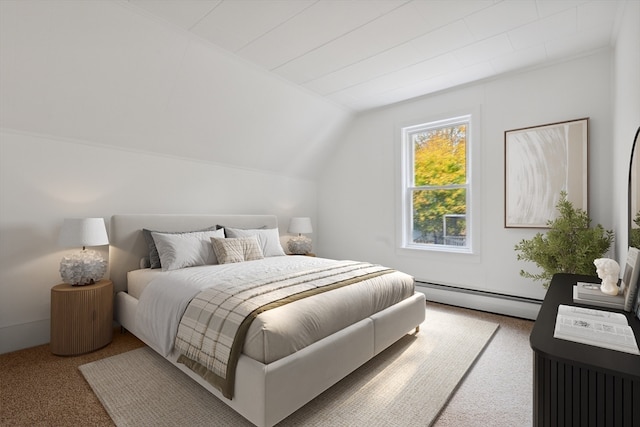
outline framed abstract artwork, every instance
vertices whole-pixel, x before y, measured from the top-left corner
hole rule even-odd
[[[556,206],[560,198],[560,193],[565,190],[568,199],[574,206],[588,212],[588,118],[574,120],[505,131],[504,135],[505,153],[505,220],[504,224],[506,228],[547,228],[547,222],[557,217]]]

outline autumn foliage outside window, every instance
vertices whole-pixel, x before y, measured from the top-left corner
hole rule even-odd
[[[468,135],[470,116],[466,116],[444,121],[423,124],[403,129],[405,183],[404,181],[405,237],[405,247],[448,247],[462,249],[469,248],[469,231],[467,227],[469,186],[468,173]]]

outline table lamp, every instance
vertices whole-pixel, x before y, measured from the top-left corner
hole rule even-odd
[[[80,286],[92,284],[100,280],[106,272],[107,262],[97,251],[85,249],[89,246],[99,246],[109,244],[105,224],[103,218],[66,218],[61,229],[58,244],[63,247],[82,247],[81,251],[62,258],[60,266],[60,273],[64,282],[76,286]]]
[[[291,218],[288,230],[289,233],[296,233],[299,235],[291,238],[288,243],[288,249],[292,254],[303,255],[310,253],[312,246],[311,238],[301,235],[311,233],[313,232],[310,218],[306,217],[295,217]]]

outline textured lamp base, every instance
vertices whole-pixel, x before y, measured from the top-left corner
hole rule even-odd
[[[64,282],[78,286],[93,284],[103,278],[107,269],[107,262],[97,251],[83,249],[82,251],[62,258],[60,266],[60,273]]]
[[[292,237],[288,242],[288,248],[291,253],[297,255],[304,255],[311,252],[312,247],[312,243],[310,238],[303,236]]]

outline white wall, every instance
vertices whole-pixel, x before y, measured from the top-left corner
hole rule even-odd
[[[125,2],[103,1],[1,1],[0,6],[0,353],[49,342],[50,288],[61,281],[57,268],[64,251],[57,247],[57,235],[64,217],[108,217],[118,213],[254,213],[277,214],[283,233],[291,216],[316,216],[316,186],[313,177],[351,117],[351,112],[254,67],[183,31],[140,12]]]
[[[503,228],[504,160],[504,131],[512,129],[586,117],[590,117],[590,213],[594,221],[608,228],[619,229],[612,212],[612,163],[611,84],[611,54],[605,51],[544,68],[512,75],[365,113],[357,118],[348,135],[327,166],[318,184],[319,227],[322,231],[318,243],[320,253],[331,257],[370,260],[403,270],[423,281],[532,298],[543,298],[544,291],[541,285],[519,277],[521,267],[536,268],[532,264],[518,263],[513,248],[521,239],[532,237],[537,230],[525,229],[507,229]],[[412,120],[427,119],[432,116],[478,106],[481,111],[481,139],[474,142],[481,145],[480,178],[473,190],[480,192],[480,228],[476,230],[481,240],[480,252],[475,256],[426,252],[411,256],[396,250],[396,230],[397,160],[398,144],[397,127]]]
[[[104,217],[108,221],[111,215],[121,213],[237,213],[274,214],[278,216],[281,234],[286,234],[289,217],[303,215],[316,216],[316,188],[314,182],[279,175],[142,152],[134,152],[50,137],[3,130],[0,137],[0,353],[49,342],[50,288],[62,281],[58,272],[60,258],[70,251],[57,246],[57,236],[64,217]]]
[[[618,260],[624,263],[628,247],[628,236],[626,232],[626,225],[628,221],[627,202],[628,171],[632,144],[635,133],[640,125],[640,24],[640,1],[630,1],[626,3],[616,42],[616,46],[612,64],[614,77],[613,96],[613,128],[612,137],[614,142],[613,159],[613,186],[614,202],[612,206],[616,222],[621,225],[616,244]]]
[[[531,237],[532,231],[502,229],[502,174],[503,130],[587,116],[591,117],[591,203],[593,219],[612,229],[626,223],[626,210],[615,206],[626,202],[626,192],[609,187],[625,179],[631,141],[626,130],[638,125],[639,109],[637,2],[629,2],[613,61],[606,52],[526,73],[517,74],[366,113],[358,117],[344,139],[342,132],[351,120],[350,112],[268,75],[189,34],[138,11],[126,2],[100,1],[0,1],[0,353],[49,341],[49,289],[60,281],[57,265],[65,252],[55,244],[64,217],[79,216],[109,217],[117,213],[269,213],[278,215],[282,232],[291,216],[314,216],[314,246],[321,255],[372,260],[402,269],[424,280],[540,298],[541,288],[520,278],[512,249],[519,239]],[[481,207],[482,252],[471,260],[431,255],[416,257],[399,256],[395,249],[395,126],[400,123],[469,106],[482,108]],[[616,84],[613,92],[609,83],[613,74]]]
[[[0,126],[126,148],[156,152],[275,172],[309,179],[314,178],[319,166],[349,118],[349,111],[247,63],[188,32],[147,15],[126,2],[58,0],[37,1],[1,0],[0,8]]]

